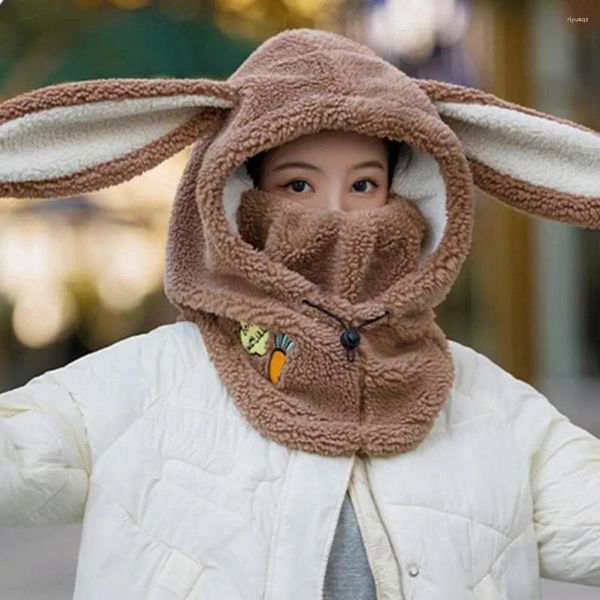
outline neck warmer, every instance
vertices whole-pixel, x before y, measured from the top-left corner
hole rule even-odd
[[[112,79],[65,83],[29,92],[0,104],[0,196],[49,198],[83,194],[131,179],[192,143],[193,148],[174,201],[169,224],[164,285],[167,298],[179,310],[179,318],[197,323],[209,359],[239,412],[260,434],[289,447],[332,456],[360,452],[380,457],[410,451],[425,438],[448,397],[454,374],[448,341],[435,322],[434,310],[449,292],[468,253],[474,224],[473,183],[517,209],[539,216],[591,228],[600,228],[600,136],[585,127],[526,108],[474,89],[436,81],[412,79],[364,45],[336,33],[304,28],[285,30],[263,42],[226,81],[206,79]],[[304,208],[254,189],[245,165],[249,158],[305,135],[336,128],[404,143],[392,176],[388,205],[358,215]]]
[[[246,374],[244,378],[232,377],[228,383],[234,387],[239,380],[249,384],[240,406],[248,418],[265,427],[260,413],[273,417],[280,406],[280,424],[270,434],[320,453],[336,454],[362,448],[368,452],[385,453],[385,447],[406,448],[414,442],[415,432],[422,434],[443,401],[452,379],[452,368],[446,340],[434,323],[431,311],[408,318],[389,310],[377,315],[376,299],[416,268],[426,231],[425,222],[411,201],[391,193],[385,206],[350,212],[305,207],[287,198],[253,189],[242,193],[237,219],[241,237],[259,251],[311,281],[327,296],[340,296],[352,303],[373,302],[373,316],[360,321],[346,322],[332,309],[336,304],[329,302],[325,306],[300,298],[307,309],[299,327],[268,329],[245,322],[239,323],[219,316],[212,328],[203,323],[211,343],[237,347],[238,364]]]
[[[400,294],[406,278],[417,269],[426,236],[426,223],[414,204],[392,191],[385,206],[349,212],[306,207],[290,199],[260,190],[252,189],[242,192],[236,218],[240,238],[257,252],[311,283],[320,294],[308,293],[298,298],[295,314],[284,314],[272,298],[262,317],[241,319],[195,313],[185,315],[198,323],[211,355],[228,390],[232,392],[242,413],[254,426],[280,442],[314,452],[333,455],[357,451],[382,455],[410,449],[426,434],[452,383],[453,369],[446,339],[434,322],[433,310],[397,311],[385,306],[384,297],[392,291]],[[211,273],[229,284],[237,279],[228,261],[215,259],[210,264]],[[349,318],[338,302],[348,305],[363,305],[362,317]],[[222,292],[227,296],[227,283]]]

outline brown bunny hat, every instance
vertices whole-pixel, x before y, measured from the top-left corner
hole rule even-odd
[[[0,104],[0,195],[58,197],[95,190],[130,179],[161,162],[190,143],[195,144],[175,199],[169,230],[165,290],[170,301],[199,326],[211,358],[240,412],[263,434],[287,446],[334,456],[360,451],[382,456],[411,450],[427,435],[452,383],[453,371],[447,340],[435,322],[433,309],[446,297],[469,250],[473,225],[472,183],[518,209],[547,218],[592,228],[600,227],[600,136],[584,127],[521,107],[474,89],[408,77],[368,48],[337,34],[308,29],[287,29],[266,41],[225,81],[201,79],[107,79],[56,85],[24,94]],[[400,269],[396,280],[355,298],[308,275],[306,271],[243,239],[238,228],[244,221],[241,200],[266,198],[253,188],[244,165],[249,157],[306,134],[326,129],[342,129],[406,142],[407,151],[397,162],[389,200],[410,201],[427,227],[416,255],[413,242],[406,247],[409,269]],[[397,212],[399,232],[419,234],[418,219],[407,231],[407,213]],[[367,219],[365,229],[378,226]]]

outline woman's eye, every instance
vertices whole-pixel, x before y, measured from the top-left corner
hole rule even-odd
[[[305,180],[296,179],[289,182],[282,187],[287,188],[291,186],[291,188],[294,192],[298,192],[300,193],[306,190],[306,186],[310,186],[310,184]]]
[[[352,187],[354,191],[363,192],[367,191],[371,191],[377,188],[378,184],[373,181],[369,179],[366,179],[355,182]],[[367,190],[366,184],[370,184],[374,187]]]

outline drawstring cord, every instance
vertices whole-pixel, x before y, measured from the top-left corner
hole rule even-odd
[[[340,337],[340,343],[346,350],[346,354],[347,362],[354,362],[355,350],[359,344],[361,339],[359,331],[361,328],[382,318],[391,313],[388,309],[382,315],[365,320],[361,324],[356,327],[352,327],[348,325],[336,314],[318,305],[311,302],[306,299],[302,299],[301,302],[319,310],[338,321],[344,329]]]

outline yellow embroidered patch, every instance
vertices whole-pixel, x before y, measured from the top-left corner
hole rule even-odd
[[[262,327],[241,321],[240,324],[240,338],[242,345],[247,352],[261,356],[265,355],[267,351],[267,343],[269,336],[269,332]]]

